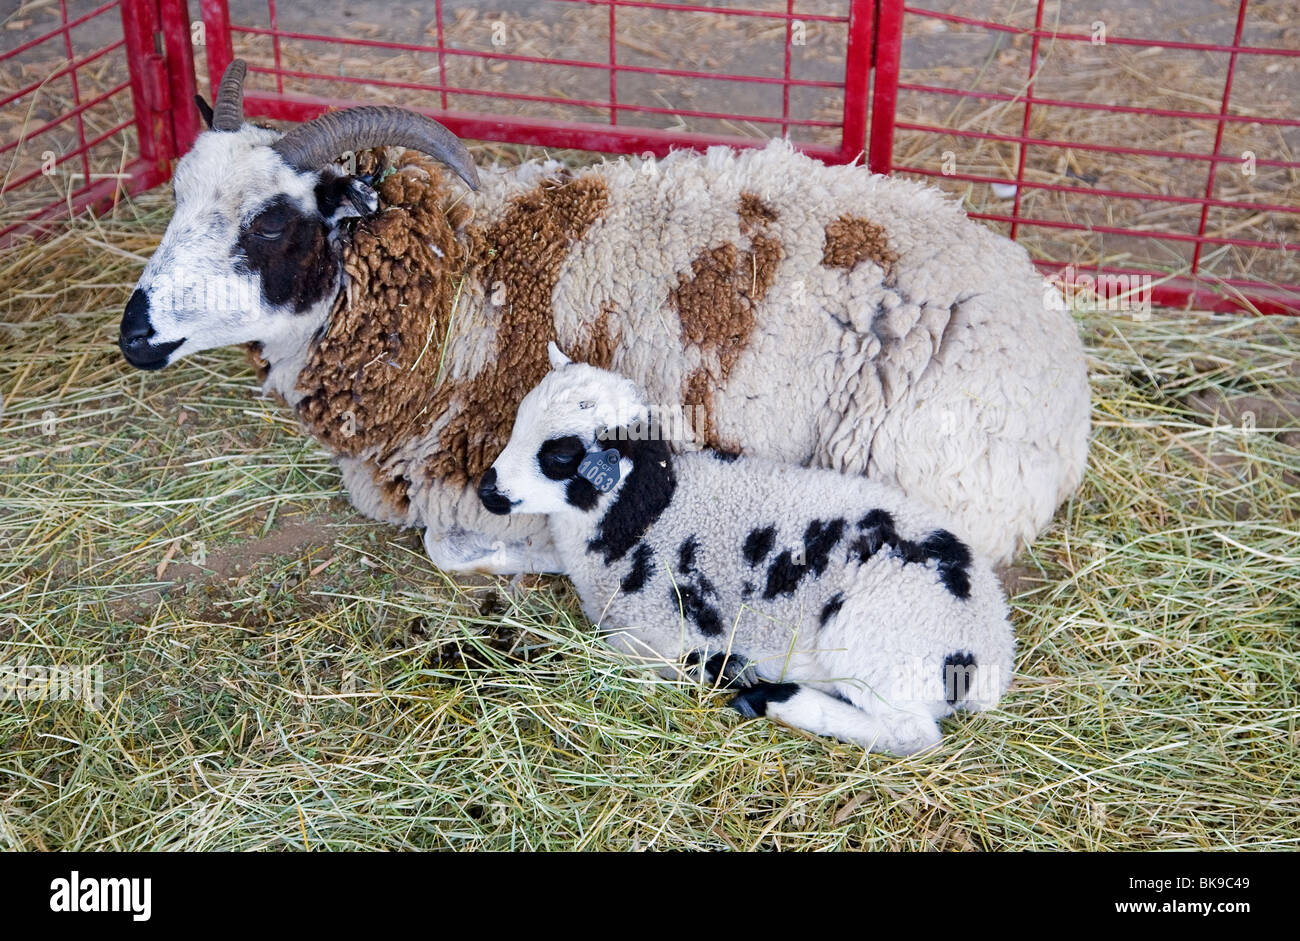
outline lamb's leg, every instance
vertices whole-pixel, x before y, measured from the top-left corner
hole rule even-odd
[[[441,570],[453,572],[470,572],[491,574],[562,573],[563,569],[559,556],[549,542],[540,547],[533,546],[526,540],[493,540],[485,534],[472,532],[456,528],[435,533],[427,527],[424,534],[424,544],[431,561]]]
[[[722,651],[713,653],[706,657],[710,652],[706,647],[689,651],[685,660],[688,675],[693,679],[704,684],[722,689],[738,689],[750,686],[758,681],[749,661],[739,654]]]
[[[913,753],[938,743],[941,738],[937,723],[931,716],[896,710],[884,712],[867,712],[829,694],[796,683],[762,683],[745,690],[732,699],[730,706],[748,718],[766,716],[807,731],[863,746],[871,750],[903,755]]]

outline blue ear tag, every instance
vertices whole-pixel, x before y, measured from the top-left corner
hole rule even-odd
[[[603,451],[589,451],[580,463],[578,469],[578,474],[589,482],[601,493],[609,493],[620,480],[620,452],[613,447]]]

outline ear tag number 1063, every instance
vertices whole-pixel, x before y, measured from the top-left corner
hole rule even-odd
[[[602,493],[609,493],[620,480],[620,454],[617,449],[611,448],[601,452],[588,452],[579,465],[578,474],[589,482]]]

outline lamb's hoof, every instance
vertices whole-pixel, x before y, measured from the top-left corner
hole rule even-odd
[[[730,701],[729,706],[748,719],[763,717],[767,714],[769,704],[784,702],[800,690],[798,684],[788,683],[779,684],[767,683],[760,683],[741,692]]]
[[[704,660],[701,650],[692,650],[686,655],[686,666],[702,683],[722,689],[734,689],[752,686],[757,680],[747,659],[737,654],[715,653]]]

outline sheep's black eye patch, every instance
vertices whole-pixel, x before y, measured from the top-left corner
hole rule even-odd
[[[571,435],[548,440],[541,445],[537,455],[537,460],[540,470],[548,479],[557,480],[569,479],[575,475],[586,449],[582,441],[576,436]]]
[[[280,196],[267,203],[243,226],[236,247],[236,265],[241,271],[259,276],[262,295],[267,303],[274,306],[288,305],[296,313],[304,312],[319,303],[334,287],[337,276],[336,259],[328,238],[328,228],[318,215],[305,213],[286,197]]]

